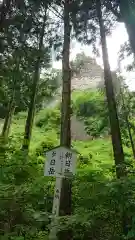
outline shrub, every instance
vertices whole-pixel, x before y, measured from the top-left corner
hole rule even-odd
[[[27,118],[27,112],[20,112],[18,113],[14,116],[15,121],[16,120],[25,119]]]
[[[45,155],[45,153],[46,151],[51,149],[57,146],[58,145],[58,141],[56,132],[54,131],[48,131],[46,136],[42,138],[38,144],[36,146],[34,150],[36,154],[36,155],[40,156],[38,155]]]
[[[17,151],[13,153],[15,154],[7,155],[6,160],[1,167],[0,184],[0,239],[5,240],[9,239],[16,240],[33,240],[39,239],[38,237],[39,233],[43,232],[44,234],[48,232],[49,216],[51,212],[52,206],[52,198],[53,194],[51,185],[49,185],[48,179],[43,177],[43,165],[39,166],[36,162],[36,159],[30,157],[26,157],[21,151]]]
[[[36,126],[41,128],[43,127],[47,128],[48,125],[51,125],[51,128],[59,128],[60,126],[60,110],[57,108],[55,109],[51,108],[53,109],[49,109],[41,110],[38,114],[36,118],[35,123]]]
[[[106,134],[108,134],[109,130],[109,126],[107,114],[108,114],[108,112],[106,104],[105,97],[103,93],[98,91],[82,91],[73,94],[73,107],[74,111],[78,117],[81,117],[84,121],[86,128],[88,134],[95,137]]]

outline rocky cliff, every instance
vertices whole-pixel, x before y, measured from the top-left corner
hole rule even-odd
[[[83,64],[81,64],[77,70],[76,72],[75,70],[72,77],[71,86],[72,91],[78,90],[95,89],[93,88],[103,87],[104,85],[103,70],[96,62],[96,61],[88,57],[84,57],[83,55]],[[72,116],[71,117],[71,132],[72,140],[78,140],[82,141],[90,139],[91,137],[86,133],[85,126],[84,122],[79,119],[74,115]],[[51,108],[56,106],[61,100],[61,93],[62,89],[61,86],[58,90],[56,95],[54,99],[49,103],[48,107]]]
[[[72,79],[72,90],[76,90],[79,89],[81,90],[86,89],[90,89],[97,88],[101,86],[104,86],[104,76],[103,69],[97,64],[95,60],[87,57],[83,63],[83,65],[81,65],[79,71],[78,69],[77,73],[74,73]]]

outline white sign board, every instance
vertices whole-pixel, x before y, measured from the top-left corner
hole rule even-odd
[[[60,146],[46,152],[46,159],[44,173],[45,176],[56,176],[56,183],[54,192],[54,196],[52,214],[53,216],[51,229],[49,237],[49,239],[56,239],[56,234],[57,218],[55,217],[59,216],[60,199],[61,195],[62,179],[65,176],[70,176],[70,172],[71,174],[75,174],[76,164],[77,155],[75,151],[72,150],[65,147]]]
[[[77,155],[75,151],[72,150],[65,147],[59,146],[61,147],[57,147],[51,150],[46,152],[46,160],[44,174],[46,176],[54,176],[63,175],[63,177],[65,173],[70,173],[75,174],[76,164]]]

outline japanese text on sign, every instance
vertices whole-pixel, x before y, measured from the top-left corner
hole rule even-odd
[[[45,165],[45,175],[48,176],[56,176],[58,174],[64,175],[65,172],[73,173],[74,175],[76,163],[76,154],[71,150],[64,147],[59,147],[55,149],[53,149],[47,152],[46,156],[47,156],[46,164]]]

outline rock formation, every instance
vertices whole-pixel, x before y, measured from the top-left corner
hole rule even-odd
[[[72,72],[72,76],[71,87],[72,91],[78,90],[82,90],[91,89],[104,88],[104,76],[103,69],[97,64],[95,60],[90,57],[85,56],[82,52],[81,54],[78,54],[76,59],[71,65]],[[80,120],[75,116],[71,116],[71,130],[72,140],[78,140],[82,141],[87,140],[91,138],[86,132],[84,122]],[[60,87],[55,98],[49,105],[49,107],[53,107],[57,105],[61,98],[61,92],[62,88]],[[113,73],[114,85],[115,88],[118,88],[116,79],[116,75],[117,74]]]

